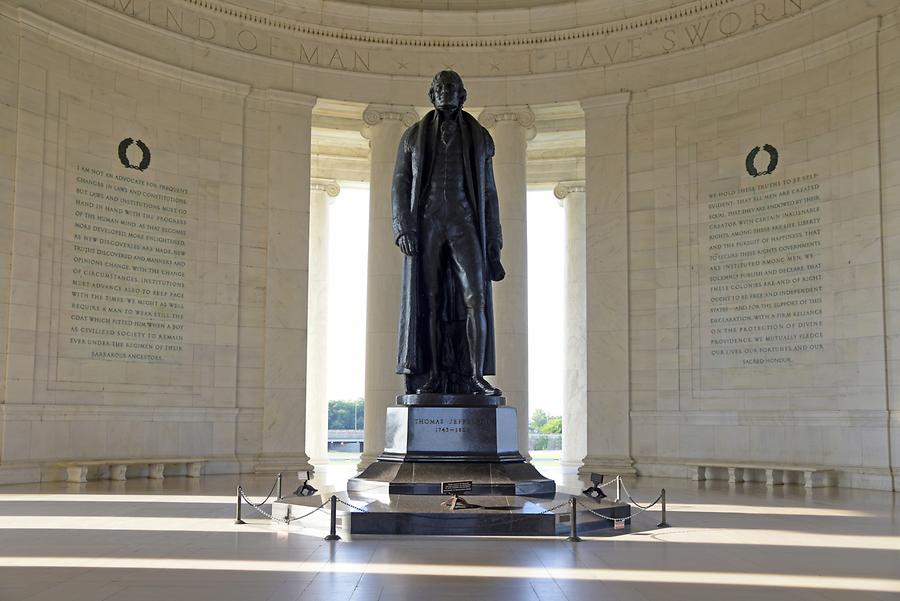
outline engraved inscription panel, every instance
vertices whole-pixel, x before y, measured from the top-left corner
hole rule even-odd
[[[60,314],[59,358],[168,364],[189,363],[190,351],[186,337],[185,315],[188,298],[191,230],[195,221],[191,213],[191,186],[169,174],[152,174],[115,168],[85,156],[72,158],[67,167]]]
[[[828,180],[813,172],[791,177],[774,177],[750,181],[733,178],[712,181],[701,187],[698,210],[700,263],[700,362],[703,369],[732,368],[783,368],[820,362],[829,340],[828,329],[829,308],[826,265],[828,232],[831,224]],[[764,378],[757,385],[767,386]]]

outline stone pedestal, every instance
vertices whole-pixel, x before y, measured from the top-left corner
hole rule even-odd
[[[397,397],[397,406],[387,407],[384,448],[377,461],[348,482],[348,491],[363,494],[396,494],[429,495],[441,494],[441,483],[449,481],[472,481],[472,495],[555,495],[555,483],[538,472],[519,452],[517,429],[517,408],[506,406],[504,397],[488,397],[472,395],[434,394],[417,395],[410,394]]]
[[[387,409],[385,433],[385,449],[379,459],[386,461],[425,461],[448,462],[471,461],[489,462],[524,461],[518,450],[516,431],[517,410],[513,407],[503,406],[469,407],[459,406],[431,406],[413,405],[391,407]]]

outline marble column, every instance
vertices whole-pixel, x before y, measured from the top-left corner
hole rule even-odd
[[[263,386],[263,415],[262,452],[257,462],[256,472],[304,470],[311,469],[305,450],[306,409],[307,298],[308,282],[311,117],[316,98],[298,93],[269,90],[257,93],[258,101],[264,106],[268,119],[268,164],[265,170],[267,228],[266,233]]]
[[[585,190],[584,182],[569,182],[556,185],[554,195],[562,202],[565,213],[566,261],[564,267],[565,303],[565,365],[563,401],[563,432],[561,465],[571,467],[579,467],[587,452],[587,385],[586,318],[586,257]]]
[[[399,308],[402,267],[402,255],[394,242],[392,233],[391,196],[393,170],[400,139],[404,131],[419,118],[413,108],[388,105],[368,105],[363,114],[364,126],[363,135],[369,139],[370,154],[369,225],[367,282],[364,445],[359,469],[363,469],[375,461],[383,449],[386,408],[395,403],[396,396],[404,391],[402,377],[396,374]]]
[[[307,373],[306,406],[307,415],[306,430],[307,453],[315,466],[328,464],[327,446],[328,414],[327,379],[328,372],[327,363],[328,278],[329,202],[340,194],[340,187],[335,181],[313,181],[311,187],[309,222],[309,305],[307,327],[308,336],[306,369]]]
[[[479,121],[490,130],[496,147],[493,165],[499,201],[503,238],[502,261],[506,271],[506,279],[493,285],[497,367],[497,376],[493,379],[503,391],[509,405],[518,408],[519,447],[524,456],[528,453],[528,341],[526,196],[527,192],[526,163],[527,142],[534,137],[534,113],[526,106],[487,107],[479,116]]]
[[[584,475],[594,472],[610,475],[635,473],[630,450],[630,402],[628,246],[627,123],[630,92],[585,99],[581,102],[585,117],[586,150],[585,155],[586,188],[585,209],[586,237],[586,386],[587,453],[578,472]]]

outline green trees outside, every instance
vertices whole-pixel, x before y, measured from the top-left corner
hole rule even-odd
[[[529,446],[531,450],[538,450],[559,449],[561,444],[560,437],[562,430],[562,420],[561,416],[550,416],[544,409],[537,409],[532,414],[529,423]]]
[[[529,431],[544,434],[562,434],[562,421],[561,416],[550,416],[544,409],[538,409],[532,413],[529,425]]]
[[[328,430],[358,430],[363,428],[364,418],[364,400],[361,398],[351,400],[330,400],[328,404]]]

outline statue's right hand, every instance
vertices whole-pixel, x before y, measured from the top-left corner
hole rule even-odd
[[[398,239],[398,245],[403,253],[408,256],[412,256],[418,253],[417,241],[414,237],[408,234],[402,234]]]

